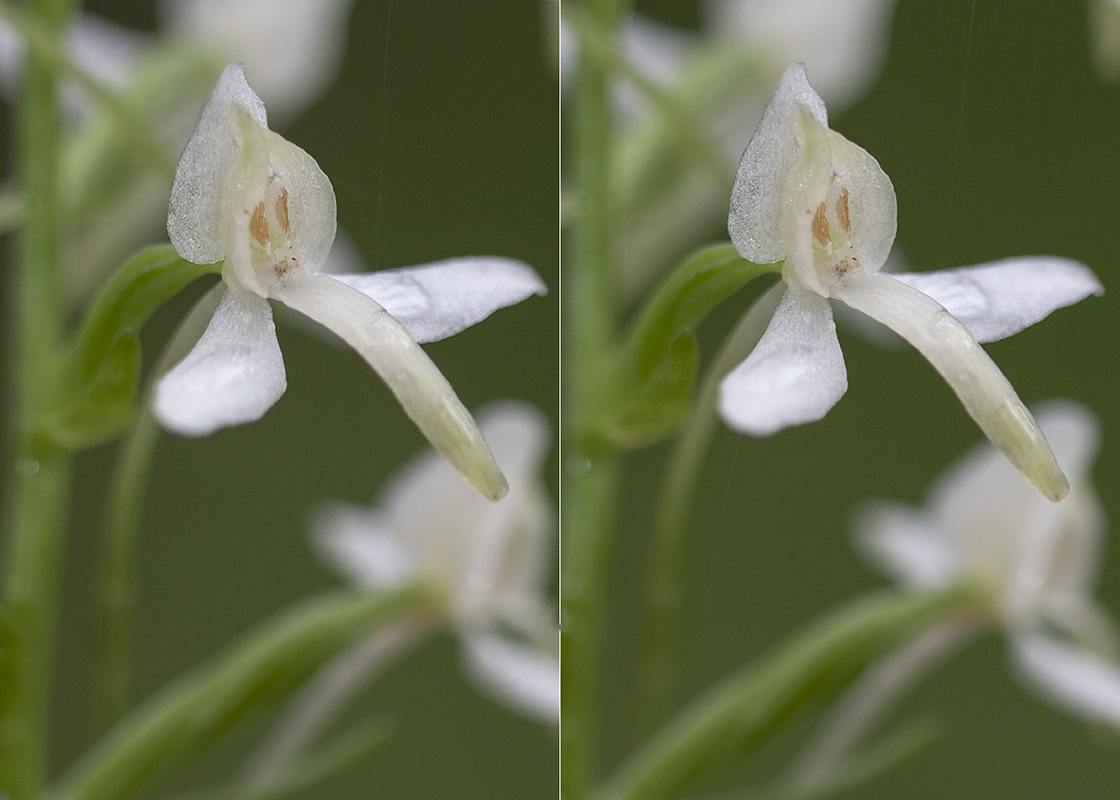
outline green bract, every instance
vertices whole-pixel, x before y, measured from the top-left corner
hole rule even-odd
[[[49,434],[69,447],[85,447],[113,437],[126,427],[133,411],[140,378],[141,358],[138,335],[141,327],[156,309],[186,286],[203,275],[218,273],[220,264],[193,264],[179,257],[171,246],[148,247],[131,258],[110,281],[94,304],[60,371],[54,409],[46,415]]]
[[[690,407],[697,374],[698,348],[694,331],[714,307],[755,278],[768,273],[777,273],[782,265],[757,265],[740,257],[732,245],[722,244],[703,248],[686,260],[665,282],[644,310],[614,363],[610,404],[601,419],[602,433],[621,446],[634,447],[663,438],[676,430]]]

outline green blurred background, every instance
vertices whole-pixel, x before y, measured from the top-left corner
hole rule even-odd
[[[1057,254],[1082,260],[1094,268],[1109,291],[988,349],[1028,405],[1050,397],[1073,397],[1092,407],[1103,421],[1103,447],[1093,474],[1115,531],[1120,523],[1120,268],[1117,231],[1120,198],[1120,86],[1099,80],[1090,61],[1087,4],[1068,0],[900,0],[895,7],[886,63],[873,88],[855,105],[830,117],[831,126],[875,156],[897,187],[899,218],[897,244],[912,270],[930,270],[1025,254]],[[886,582],[860,562],[850,546],[850,515],[861,500],[878,496],[918,504],[932,478],[981,438],[945,384],[915,351],[878,349],[849,329],[840,331],[851,388],[823,422],[759,440],[720,430],[700,481],[688,551],[684,666],[676,702],[683,702],[788,633],[845,600]],[[944,735],[903,767],[844,796],[865,798],[1115,798],[1120,784],[1120,737],[1089,727],[1030,697],[1011,676],[1002,640],[990,635],[968,647],[909,696],[892,720],[901,721],[932,713]],[[607,767],[615,765],[633,744],[633,661],[637,646],[638,582],[646,556],[665,448],[660,446],[629,457],[622,537],[615,552],[607,662]],[[709,357],[758,289],[748,288],[713,315],[701,331],[702,346]],[[670,24],[697,28],[700,17],[693,2],[650,0],[637,9]],[[1099,597],[1120,619],[1120,541],[1113,539],[1106,554]],[[764,781],[780,763],[772,756],[737,776],[739,785]],[[727,237],[719,224],[712,225],[711,240]]]
[[[555,424],[558,388],[558,96],[554,67],[542,31],[542,11],[534,2],[386,2],[356,0],[341,72],[331,91],[279,131],[314,156],[335,185],[339,227],[350,234],[370,269],[398,267],[460,255],[495,254],[522,259],[536,267],[551,290],[427,350],[471,409],[506,396],[524,398],[543,408]],[[142,526],[136,699],[148,695],[273,613],[313,593],[342,584],[311,555],[306,538],[306,515],[318,503],[331,498],[368,503],[387,477],[426,444],[381,383],[353,351],[326,343],[280,314],[276,322],[288,372],[288,392],[260,422],[197,440],[165,436],[152,473]],[[463,680],[454,639],[442,635],[397,664],[348,713],[351,723],[372,715],[392,721],[394,735],[366,760],[300,797],[329,798],[381,797],[548,798],[556,785],[555,734],[485,699]],[[58,693],[57,770],[77,756],[89,742],[85,716],[89,602],[103,500],[116,448],[107,445],[80,457],[66,576],[66,606]],[[174,789],[213,783],[236,765],[262,727],[250,727]],[[132,27],[154,30],[156,19],[150,0],[87,2],[86,9]],[[163,309],[146,329],[145,352],[153,359],[175,323],[206,287],[202,282]],[[546,477],[555,497],[556,471],[550,465]]]

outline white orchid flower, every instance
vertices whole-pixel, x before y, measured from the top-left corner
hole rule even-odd
[[[559,676],[555,633],[544,597],[555,515],[538,476],[548,444],[548,424],[538,410],[523,403],[505,402],[481,410],[480,425],[510,483],[509,496],[499,504],[487,503],[470,490],[443,461],[428,453],[416,460],[387,485],[373,508],[338,503],[324,508],[316,520],[314,541],[324,558],[355,583],[373,590],[390,590],[419,581],[427,585],[439,599],[442,621],[457,631],[462,643],[465,668],[479,687],[515,709],[541,719],[556,721],[559,711]]]
[[[287,384],[268,299],[277,300],[327,327],[354,348],[383,379],[430,442],[488,498],[502,497],[506,485],[469,413],[417,342],[439,340],[485,318],[493,311],[545,290],[535,271],[520,262],[498,258],[468,258],[379,273],[329,276],[317,272],[327,259],[335,233],[335,197],[330,183],[311,156],[268,129],[264,105],[246,82],[242,64],[232,64],[224,71],[180,160],[170,198],[167,233],[180,256],[199,265],[221,262],[226,292],[196,348],[156,383],[153,409],[165,428],[187,436],[202,436],[220,428],[257,420],[277,401]]]
[[[859,543],[872,561],[903,584],[926,588],[948,586],[961,581],[973,584],[982,600],[980,618],[1003,629],[1008,637],[1019,674],[1029,688],[1063,710],[1120,728],[1120,640],[1110,616],[1091,595],[1098,576],[1105,526],[1102,508],[1090,483],[1088,474],[1098,446],[1098,425],[1090,411],[1072,403],[1052,403],[1039,410],[1038,421],[1070,478],[1072,491],[1060,505],[1044,502],[989,446],[978,448],[949,470],[933,487],[922,510],[886,503],[867,509],[859,527]]]
[[[728,230],[741,256],[760,264],[781,262],[786,292],[764,336],[750,356],[723,379],[719,402],[720,415],[731,428],[754,435],[770,435],[784,428],[821,419],[847,390],[847,376],[828,300],[836,299],[886,325],[920,351],[945,379],[982,430],[1047,498],[1059,500],[1069,486],[1036,424],[1004,376],[978,343],[1002,339],[1046,317],[1052,311],[1103,291],[1093,272],[1080,263],[1055,257],[1014,258],[968,268],[913,274],[881,274],[896,232],[896,201],[891,181],[868,153],[828,128],[824,103],[808,84],[803,63],[788,68],[740,162],[731,200]]]

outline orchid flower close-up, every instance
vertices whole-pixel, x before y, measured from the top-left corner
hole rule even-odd
[[[761,264],[781,262],[786,291],[765,333],[750,356],[722,380],[719,402],[721,417],[734,430],[760,436],[822,418],[846,392],[848,379],[828,300],[838,300],[889,327],[916,348],[944,378],[981,429],[1046,497],[1058,501],[1069,488],[1041,432],[1005,377],[979,344],[1005,338],[1046,317],[1051,311],[1104,291],[1092,271],[1078,262],[1055,257],[1021,257],[965,268],[925,273],[881,274],[896,233],[896,200],[891,181],[871,155],[828,128],[826,106],[809,84],[803,64],[788,68],[739,164],[727,227],[737,250],[747,260]]]
[[[232,64],[224,71],[179,162],[170,200],[167,233],[180,256],[198,265],[221,262],[225,294],[195,349],[158,381],[153,399],[155,413],[165,428],[184,435],[200,437],[220,428],[257,420],[286,389],[286,376],[267,299],[276,299],[325,326],[353,347],[387,383],[408,414],[437,449],[486,496],[496,499],[505,493],[505,483],[469,413],[417,342],[444,338],[488,316],[493,310],[546,291],[538,276],[528,265],[502,258],[459,259],[384,273],[328,276],[317,272],[327,259],[335,233],[335,200],[332,185],[310,156],[268,129],[264,105],[246,82],[242,65]]]
[[[548,425],[540,412],[525,403],[509,401],[490,405],[478,414],[481,428],[509,482],[509,495],[498,505],[480,499],[440,458],[428,453],[415,460],[387,484],[373,508],[338,503],[322,508],[315,521],[315,543],[326,560],[360,587],[385,591],[419,581],[435,592],[442,623],[451,627],[460,637],[465,669],[477,685],[509,706],[535,718],[555,722],[558,714],[559,666],[556,657],[556,633],[545,597],[555,516],[539,476],[548,445]]]
[[[1099,427],[1091,411],[1071,402],[1051,402],[1037,412],[1039,423],[1071,481],[1071,494],[1060,504],[1045,503],[989,446],[981,446],[950,468],[931,489],[923,509],[883,503],[869,508],[863,515],[858,529],[860,547],[877,566],[903,584],[918,588],[938,588],[964,581],[976,590],[980,623],[1000,627],[1008,637],[1016,670],[1025,684],[1046,701],[1077,716],[1120,728],[1120,638],[1112,618],[1092,595],[1098,576],[1105,530],[1104,512],[1090,482],[1089,472],[1098,448]]]

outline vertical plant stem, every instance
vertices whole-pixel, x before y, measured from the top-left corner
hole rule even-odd
[[[4,621],[7,629],[0,695],[0,784],[12,800],[29,800],[39,794],[47,777],[50,704],[59,599],[61,562],[70,486],[70,454],[43,434],[41,416],[51,401],[54,368],[58,362],[64,322],[63,295],[59,281],[60,224],[59,205],[59,117],[54,76],[46,62],[29,52],[18,114],[18,171],[29,209],[20,243],[16,273],[15,390],[16,409],[13,432],[17,457],[9,493]],[[30,8],[53,34],[60,30],[72,3],[67,0],[34,0]]]
[[[762,336],[785,290],[785,285],[779,282],[756,300],[728,338],[704,376],[699,394],[681,435],[676,442],[666,469],[646,583],[646,629],[641,673],[639,677],[636,718],[648,725],[656,722],[667,708],[673,683],[679,648],[680,610],[683,594],[683,574],[686,563],[684,545],[692,494],[716,426],[716,408],[719,386],[723,378],[750,354]]]
[[[593,422],[603,391],[604,356],[611,344],[615,326],[614,282],[612,277],[610,153],[612,142],[610,88],[603,66],[582,49],[579,63],[575,153],[580,214],[574,226],[574,246],[566,276],[566,360],[564,424],[565,477],[562,495],[563,538],[561,590],[562,615],[561,664],[561,793],[569,800],[582,800],[588,796],[596,771],[599,657],[606,571],[609,558],[617,482],[617,452],[594,435]],[[585,0],[584,9],[609,35],[615,30],[623,8],[617,0]]]

